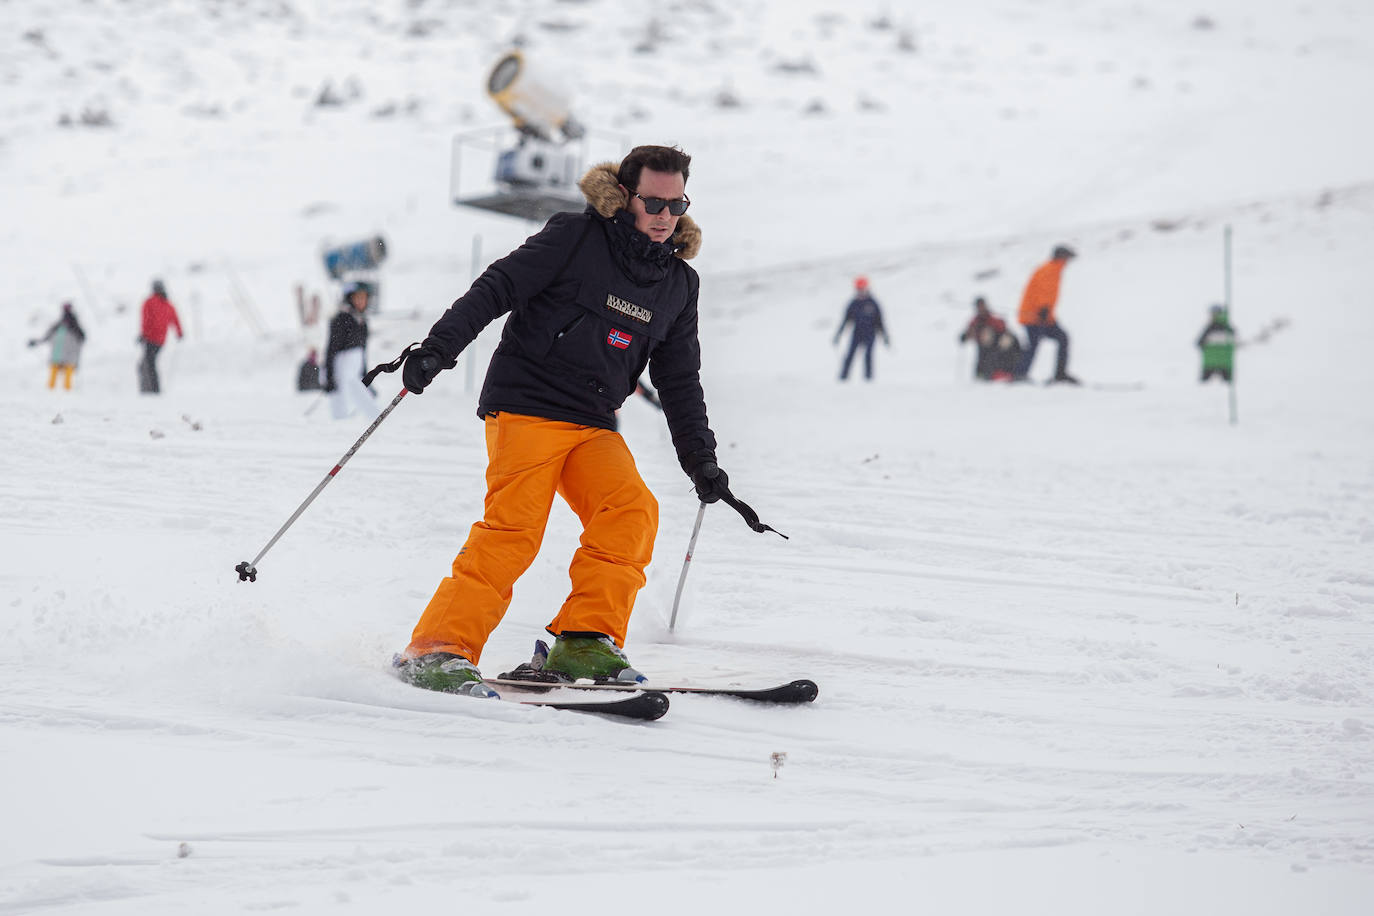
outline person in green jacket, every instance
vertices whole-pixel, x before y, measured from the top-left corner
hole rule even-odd
[[[1206,382],[1214,375],[1218,375],[1228,383],[1232,381],[1234,366],[1234,352],[1236,347],[1235,332],[1229,322],[1229,317],[1225,306],[1217,304],[1209,307],[1210,321],[1199,337],[1196,344],[1201,351],[1202,357],[1201,381]]]
[[[43,337],[28,341],[28,346],[35,347],[41,343],[52,341],[48,389],[55,389],[59,373],[63,376],[63,389],[71,390],[73,374],[79,362],[80,353],[86,338],[84,330],[75,316],[72,303],[63,303],[61,316],[49,329]]]

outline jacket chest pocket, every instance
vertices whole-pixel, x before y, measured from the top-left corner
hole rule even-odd
[[[574,384],[583,385],[616,405],[633,391],[635,383],[647,364],[648,355],[656,343],[666,338],[671,319],[648,308],[609,292],[586,288],[585,283],[572,308],[564,309],[564,316],[552,325],[555,329],[545,357],[573,379]]]

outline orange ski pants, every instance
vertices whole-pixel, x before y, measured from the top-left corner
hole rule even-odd
[[[622,436],[613,431],[503,412],[485,418],[485,433],[489,461],[486,474],[487,490],[483,520],[473,525],[466,542],[452,563],[452,575],[443,579],[416,626],[406,656],[413,657],[435,652],[452,652],[478,664],[484,644],[509,607],[515,581],[527,570],[540,549],[555,492],[563,497],[582,522],[583,534],[570,566],[571,592],[548,628],[551,633],[590,632],[606,634],[622,647],[636,596],[647,580],[643,571],[651,559],[658,522],[658,503],[642,480]]]

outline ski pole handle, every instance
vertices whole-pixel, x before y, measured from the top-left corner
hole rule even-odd
[[[234,568],[239,576],[239,581],[256,581],[257,570],[256,565],[322,491],[369,437],[396,407],[407,393],[407,389],[402,388],[389,404],[368,427],[302,503],[272,537],[252,561],[243,561]]]
[[[698,511],[674,598],[669,623],[669,631],[673,632],[689,566],[692,558],[707,506],[706,502],[701,502]]]

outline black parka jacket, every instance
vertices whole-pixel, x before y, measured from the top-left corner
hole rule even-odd
[[[500,341],[490,363],[477,408],[479,416],[504,411],[614,430],[614,413],[634,390],[646,366],[660,398],[680,462],[689,472],[717,443],[709,426],[699,374],[698,275],[685,261],[699,248],[699,229],[685,216],[670,242],[657,245],[635,229],[617,187],[614,164],[596,166],[581,183],[590,205],[584,213],[559,213],[517,250],[492,264],[434,325],[426,341],[451,363],[488,323],[509,312]]]

